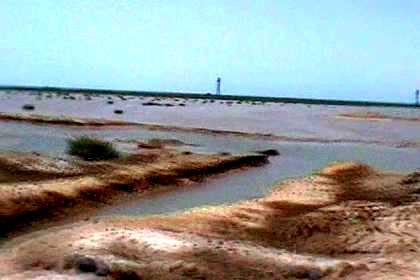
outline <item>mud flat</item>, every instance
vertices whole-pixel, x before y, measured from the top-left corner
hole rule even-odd
[[[420,222],[420,172],[405,174],[378,171],[368,166],[352,162],[330,165],[311,177],[283,182],[264,198],[221,207],[199,209],[175,216],[154,216],[141,219],[116,218],[82,222],[22,237],[6,246],[0,256],[0,276],[8,275],[8,279],[34,278],[99,279],[104,276],[114,279],[344,279],[418,279],[420,275],[420,246],[419,228]]]
[[[186,185],[202,180],[208,176],[239,168],[262,165],[268,162],[267,155],[199,155],[160,148],[142,152],[141,154],[130,155],[122,159],[94,163],[75,160],[54,159],[38,155],[0,155],[0,213],[2,234],[31,230],[46,220],[58,220],[69,215],[75,215],[79,213],[86,213],[124,196],[135,196],[162,186]]]

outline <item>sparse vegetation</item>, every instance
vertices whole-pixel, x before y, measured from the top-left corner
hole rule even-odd
[[[270,156],[275,156],[280,155],[279,151],[275,149],[269,149],[265,150],[257,151],[258,155],[259,154]]]
[[[153,102],[145,102],[141,104],[144,106],[163,106],[159,103]]]
[[[22,109],[25,110],[34,110],[35,108],[35,106],[31,104],[26,104],[22,106]]]
[[[150,102],[145,102],[141,104],[144,106],[162,106],[171,107],[175,106],[174,104],[170,103],[160,103],[152,101]]]
[[[88,136],[81,136],[74,139],[68,140],[68,154],[76,156],[88,161],[107,160],[118,158],[120,155],[113,145],[112,143],[104,141]]]

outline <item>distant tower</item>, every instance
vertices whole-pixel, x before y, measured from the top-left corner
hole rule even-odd
[[[221,95],[221,78],[219,77],[218,76],[217,80],[216,95]]]
[[[417,107],[418,106],[420,105],[419,102],[420,91],[418,88],[415,93],[415,101],[416,99],[415,103]]]

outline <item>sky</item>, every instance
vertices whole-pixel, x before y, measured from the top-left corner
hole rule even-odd
[[[413,102],[415,89],[420,87],[420,0],[232,0],[63,0],[0,0],[0,85],[25,85],[161,91],[214,92],[218,75],[222,78],[222,94],[272,96]]]

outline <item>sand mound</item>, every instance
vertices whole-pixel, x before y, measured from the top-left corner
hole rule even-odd
[[[73,279],[97,273],[80,274],[79,266],[74,260],[84,256],[94,260],[101,266],[106,265],[109,277],[113,279],[128,275],[135,277],[129,279],[418,279],[420,275],[420,238],[418,234],[420,222],[420,176],[419,172],[406,175],[382,172],[358,163],[338,163],[327,167],[314,176],[285,182],[264,198],[224,207],[212,207],[175,216],[150,217],[143,219],[126,219],[122,218],[84,223],[42,234],[32,240],[28,237],[19,245],[10,247],[9,259],[4,257],[4,271],[19,273],[44,273],[50,277],[66,276]]]

